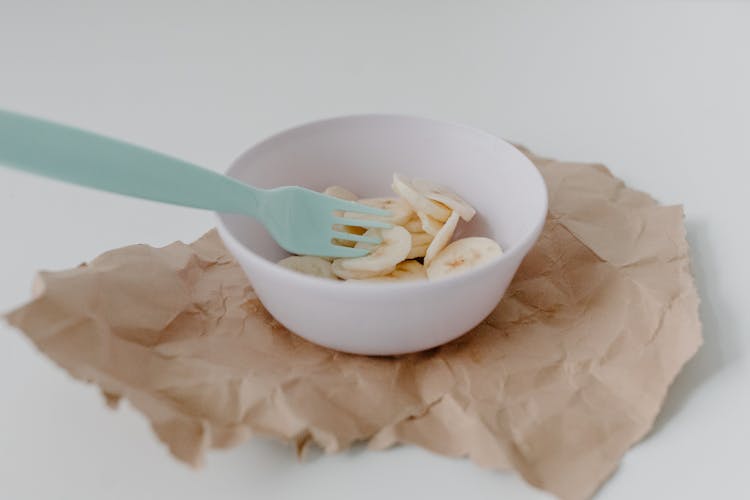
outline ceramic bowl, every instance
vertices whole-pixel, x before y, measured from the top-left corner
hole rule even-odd
[[[441,280],[373,284],[326,280],[290,271],[274,263],[289,255],[277,245],[259,222],[239,215],[218,214],[218,230],[224,242],[244,270],[262,303],[278,321],[296,334],[319,345],[346,352],[373,355],[391,355],[424,350],[451,341],[472,329],[496,307],[521,262],[540,234],[547,214],[547,193],[543,179],[534,165],[512,145],[484,131],[457,124],[410,116],[364,115],[329,119],[303,125],[278,134],[249,149],[232,164],[226,174],[263,189],[295,184],[319,191],[332,184],[343,185],[363,197],[389,196],[393,172],[401,172],[447,185],[475,207],[478,215],[469,223],[461,221],[455,237],[486,236],[497,240],[505,251],[501,257],[465,273]]]

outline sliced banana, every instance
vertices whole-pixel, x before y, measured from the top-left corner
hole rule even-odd
[[[406,260],[397,265],[394,271],[387,275],[378,277],[359,280],[357,281],[366,282],[390,282],[403,281],[422,280],[427,279],[426,271],[423,265],[414,260]]]
[[[438,279],[476,267],[502,254],[502,249],[494,240],[481,237],[470,237],[451,242],[460,219],[471,220],[476,214],[475,209],[453,191],[437,183],[396,173],[393,177],[392,188],[399,198],[388,197],[359,199],[356,194],[341,186],[335,185],[326,188],[323,194],[389,211],[390,217],[380,217],[354,212],[336,212],[336,216],[350,219],[375,220],[392,224],[390,229],[372,228],[368,230],[339,219],[333,228],[338,231],[381,239],[381,243],[376,245],[337,239],[333,242],[344,246],[370,249],[371,253],[365,257],[332,259],[310,256],[296,256],[283,259],[279,264],[295,271],[325,278],[375,282],[388,282],[421,279]]]
[[[314,256],[290,256],[278,262],[279,265],[288,269],[301,273],[328,279],[338,280],[337,276],[332,272],[332,263],[324,258]]]
[[[427,267],[426,271],[429,279],[433,280],[440,279],[463,272],[481,265],[498,257],[502,254],[502,250],[498,243],[491,239],[483,237],[469,237],[454,241],[434,257]]]
[[[337,224],[335,224],[332,226],[335,231],[340,231],[345,232],[350,234],[361,235],[365,233],[367,229],[357,226],[348,226]],[[340,246],[353,247],[355,246],[356,242],[349,240],[345,240],[336,238],[331,241],[335,244]]]
[[[443,204],[453,211],[459,213],[460,217],[466,221],[470,221],[474,217],[476,210],[458,195],[446,187],[425,179],[416,178],[412,180],[412,185],[421,195],[430,200]]]
[[[435,237],[425,232],[418,232],[416,233],[411,233],[412,239],[412,247],[417,246],[425,245],[429,245]]]
[[[411,233],[417,233],[424,232],[423,226],[421,221],[419,217],[413,217],[402,226]]]
[[[422,212],[440,221],[447,220],[452,211],[444,205],[429,199],[420,193],[412,184],[408,177],[403,174],[395,173],[393,177],[392,189],[397,194],[407,201],[416,212]]]
[[[358,226],[350,226],[337,224],[333,224],[333,229],[337,231],[342,231],[351,234],[361,235],[365,233],[366,229],[362,227]]]
[[[411,259],[421,258],[425,256],[429,245],[427,244],[423,244],[425,245],[413,246],[411,249],[406,258]]]
[[[453,212],[438,233],[437,233],[427,249],[424,260],[425,265],[429,265],[430,261],[444,248],[450,243],[460,217],[458,212]]]
[[[398,198],[385,197],[383,198],[369,198],[356,200],[357,202],[368,206],[390,211],[392,216],[386,217],[364,214],[356,212],[345,212],[343,217],[365,220],[377,220],[389,223],[395,225],[402,225],[411,219],[414,214],[412,208],[405,200]]]
[[[400,226],[395,226],[389,229],[382,229],[374,228],[367,231],[364,236],[379,238],[382,242],[378,245],[374,245],[360,242],[355,245],[356,248],[365,248],[372,249],[370,254],[362,257],[335,259],[332,265],[332,272],[343,279],[361,279],[384,275],[391,273],[399,263],[405,260],[411,249],[411,234],[404,228]]]
[[[341,186],[335,185],[326,188],[323,192],[323,194],[345,200],[350,201],[356,201],[360,198],[358,196],[349,190]]]
[[[358,200],[358,196],[356,194],[341,186],[334,185],[326,188],[322,193],[326,195],[349,201],[354,201]],[[364,233],[366,229],[354,226],[347,226],[337,224],[333,226],[333,230],[346,232],[350,234],[355,234],[360,235]],[[355,242],[348,240],[334,239],[333,243],[340,246],[353,247]],[[343,212],[338,212],[337,210],[336,215],[343,215]]]
[[[412,246],[406,258],[411,259],[421,258],[425,256],[428,248],[434,237],[424,232],[418,232],[416,233],[411,233],[412,239]]]
[[[423,231],[434,236],[439,232],[443,225],[443,222],[437,220],[430,216],[426,214],[421,212],[417,212],[418,219],[420,220],[421,226]]]

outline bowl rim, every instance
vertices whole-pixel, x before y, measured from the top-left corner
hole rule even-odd
[[[288,269],[266,259],[253,251],[237,239],[224,222],[221,213],[213,212],[217,225],[217,229],[222,239],[229,240],[242,252],[243,256],[256,264],[267,268],[284,276],[289,280],[296,280],[301,285],[322,287],[334,290],[361,290],[372,293],[379,289],[390,293],[396,288],[401,289],[450,287],[470,280],[505,261],[514,257],[523,250],[526,255],[540,235],[547,218],[549,201],[548,191],[544,179],[539,170],[517,147],[501,138],[481,129],[458,122],[414,115],[382,113],[366,113],[334,116],[305,122],[285,129],[264,138],[245,150],[231,162],[225,171],[225,175],[230,175],[244,157],[257,149],[266,147],[285,136],[297,133],[306,128],[332,122],[369,119],[407,119],[460,128],[477,135],[509,145],[531,169],[541,188],[543,197],[542,202],[543,208],[529,231],[508,251],[493,259],[465,272],[435,280],[414,280],[399,282],[359,282],[355,280],[333,280],[304,274]]]

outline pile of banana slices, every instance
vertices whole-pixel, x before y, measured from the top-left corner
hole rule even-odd
[[[469,222],[476,213],[474,208],[446,187],[418,178],[411,179],[397,172],[393,177],[392,189],[398,197],[368,198],[362,199],[342,186],[330,186],[323,194],[387,210],[392,214],[388,217],[366,216],[362,214],[344,213],[344,217],[371,218],[390,223],[393,227],[389,229],[370,229],[365,232],[364,228],[352,226],[335,226],[335,230],[375,237],[382,242],[377,245],[338,240],[337,244],[370,249],[370,253],[364,257],[332,259],[313,256],[292,256],[281,260],[279,264],[294,271],[334,280],[353,280],[359,282],[391,282],[427,279],[434,280],[460,273],[484,263],[502,254],[502,250],[498,243],[491,239],[483,237],[469,237],[451,241],[460,219]]]

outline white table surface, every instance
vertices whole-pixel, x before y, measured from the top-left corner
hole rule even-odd
[[[695,272],[702,299],[705,345],[675,382],[653,433],[626,455],[618,472],[599,492],[598,498],[746,498],[750,460],[750,320],[748,210],[750,191],[750,3],[694,2],[556,2],[440,1],[205,2],[155,1],[106,2],[41,2],[0,0],[0,106],[65,122],[151,147],[220,170],[245,148],[273,132],[316,118],[359,112],[391,112],[421,114],[465,122],[525,144],[536,152],[561,158],[604,162],[631,186],[648,191],[666,204],[684,203]],[[205,469],[197,473],[172,459],[140,415],[127,405],[115,413],[107,409],[95,388],[73,380],[43,356],[24,337],[2,323],[0,333],[0,499],[354,499],[411,498],[530,499],[549,498],[512,475],[482,470],[465,460],[440,457],[409,446],[385,452],[356,451],[298,462],[288,447],[261,440],[209,455]],[[162,245],[177,239],[192,241],[212,225],[210,214],[102,194],[0,169],[0,309],[6,310],[25,301],[35,269],[66,269],[111,248],[138,242]]]

